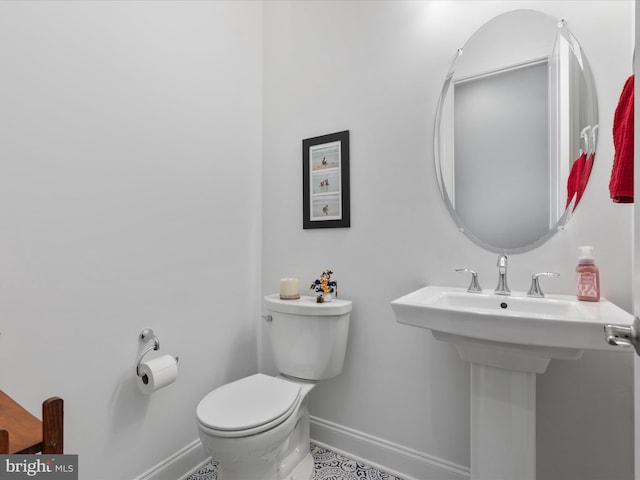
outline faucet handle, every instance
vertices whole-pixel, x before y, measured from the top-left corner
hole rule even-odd
[[[530,288],[527,294],[529,297],[538,298],[543,298],[544,294],[540,287],[539,281],[539,277],[543,276],[550,277],[558,277],[559,275],[558,273],[548,272],[540,272],[532,275],[532,280]]]
[[[469,272],[471,275],[471,282],[467,290],[470,293],[482,293],[482,289],[479,284],[478,279],[478,275],[476,271],[466,268],[460,268],[455,270],[458,272]]]
[[[508,266],[508,260],[506,255],[504,254],[500,254],[498,257],[496,266],[498,267],[505,268]]]

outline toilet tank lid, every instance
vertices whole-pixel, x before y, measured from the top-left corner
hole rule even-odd
[[[271,422],[281,417],[290,410],[300,396],[300,386],[292,382],[258,373],[224,385],[212,391],[202,399],[197,408],[196,414],[199,421],[204,425],[213,429],[225,431],[234,431],[251,429]]]
[[[281,300],[278,293],[264,297],[265,308],[275,312],[293,314],[297,315],[324,316],[341,315],[351,312],[352,308],[352,302],[348,300],[334,299],[332,301],[323,303],[317,303],[316,297],[308,296],[302,296],[297,300]]]

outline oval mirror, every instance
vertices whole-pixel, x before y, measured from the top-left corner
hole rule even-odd
[[[437,176],[442,196],[459,229],[480,246],[490,251],[505,253],[520,253],[539,246],[565,225],[580,200],[593,165],[597,135],[597,102],[594,84],[586,57],[564,21],[533,10],[516,10],[496,17],[481,27],[458,52],[443,86],[436,117],[434,145]]]

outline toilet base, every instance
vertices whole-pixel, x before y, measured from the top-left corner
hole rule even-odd
[[[282,480],[311,480],[313,476],[314,470],[314,461],[313,457],[311,453],[307,453],[307,454],[291,473],[291,474]]]

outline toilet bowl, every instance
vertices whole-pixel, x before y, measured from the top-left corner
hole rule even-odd
[[[302,297],[298,300],[280,300],[278,295],[265,296],[265,305],[272,317],[270,332],[275,363],[281,373],[279,377],[259,373],[231,382],[212,391],[201,400],[196,410],[196,421],[201,442],[218,463],[218,480],[310,480],[313,475],[314,460],[310,453],[309,436],[309,414],[306,399],[318,380],[330,378],[339,374],[343,366],[351,305],[349,301],[337,300],[324,304],[317,304],[314,297]]]
[[[223,386],[204,397],[197,408],[197,420],[200,438],[203,444],[219,463],[218,480],[244,480],[289,479],[293,473],[296,479],[311,479],[313,471],[313,460],[309,452],[309,420],[306,398],[315,383],[257,374]]]

